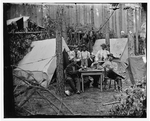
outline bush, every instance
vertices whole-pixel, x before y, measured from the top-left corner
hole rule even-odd
[[[33,35],[29,35],[25,36],[27,35],[17,34],[18,35],[14,34],[13,35],[9,35],[10,37],[9,36],[10,48],[10,54],[11,64],[14,65],[18,64],[18,62],[22,59],[23,59],[24,56],[28,53],[30,46],[32,42],[35,38]]]
[[[124,91],[124,92],[121,93],[120,100],[122,102],[112,107],[110,111],[110,115],[116,116],[120,116],[135,117],[146,117],[146,96],[147,98],[146,93],[146,80],[145,80],[141,82],[136,84],[135,86],[132,86]]]

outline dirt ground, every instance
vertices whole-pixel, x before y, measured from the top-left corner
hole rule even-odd
[[[81,115],[102,116],[109,116],[109,111],[112,107],[112,105],[104,105],[102,104],[111,102],[116,101],[116,96],[121,92],[118,92],[114,91],[113,86],[112,84],[112,88],[105,90],[104,89],[101,93],[100,89],[96,88],[89,88],[84,91],[86,92],[84,92],[79,95],[80,94],[75,94],[71,96],[66,97],[64,100],[64,101],[72,110],[76,115]],[[128,82],[124,82],[123,85],[123,89],[129,87],[130,83]]]
[[[79,94],[81,95],[78,95],[76,94],[70,97],[65,98],[64,102],[72,109],[75,114],[80,115],[109,115],[107,114],[109,110],[112,107],[110,106],[104,106],[101,104],[114,101],[113,95],[117,94],[111,90],[106,92],[105,90],[105,92],[101,92],[100,89],[94,88],[90,88],[86,90],[84,91],[86,92]]]
[[[74,114],[74,115],[85,116],[110,116],[109,113],[110,108],[111,110],[112,105],[105,105],[105,106],[102,104],[112,102],[116,100],[115,96],[119,94],[120,92],[115,92],[112,85],[112,88],[107,90],[103,90],[101,93],[100,89],[96,88],[89,88],[85,90],[85,92],[80,93],[82,94],[72,94],[74,95],[64,97],[62,100],[67,106]],[[73,115],[57,100],[51,95],[50,95],[45,92],[40,92],[58,107],[62,110],[60,111],[57,110],[59,109],[55,109],[54,106],[49,103],[47,102],[49,101],[43,100],[40,96],[34,95],[24,106],[24,108],[30,111],[34,115],[38,115],[36,114],[43,115]],[[123,82],[123,89],[129,87],[130,83],[130,82],[125,81],[127,82]]]

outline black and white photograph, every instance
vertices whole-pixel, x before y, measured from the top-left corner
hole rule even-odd
[[[147,118],[147,58],[147,27],[148,23],[147,18],[147,11],[148,3],[144,2],[108,2],[57,2],[38,2],[3,2],[3,57],[4,65],[3,69],[4,73],[3,86],[4,107],[2,110],[4,113],[3,118],[86,118]]]

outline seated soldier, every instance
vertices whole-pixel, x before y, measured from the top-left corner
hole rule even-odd
[[[96,63],[98,61],[106,61],[107,59],[107,54],[109,54],[109,51],[107,49],[107,45],[106,44],[102,44],[101,46],[100,44],[100,50],[96,53],[95,58]]]
[[[94,59],[95,61],[95,56],[93,54],[89,62],[91,62],[91,64],[89,66],[94,69],[100,69],[101,65],[105,62],[96,61],[95,63]],[[93,79],[93,81],[92,86],[98,88],[98,84],[100,76],[98,75],[94,75],[90,77],[94,78]],[[102,69],[103,69],[103,68],[102,67]]]
[[[77,61],[72,59],[70,64],[66,67],[65,71],[66,81],[68,83],[72,89],[74,93],[80,94],[80,78],[78,77],[80,77],[78,69],[79,71],[80,67],[77,63]]]
[[[99,69],[99,65],[101,65],[103,63],[105,63],[103,62],[107,60],[107,54],[109,54],[109,51],[107,49],[107,45],[106,44],[102,44],[101,46],[100,44],[100,50],[96,53],[95,58],[95,62],[92,63],[91,67],[94,68]],[[93,76],[92,76],[94,80],[93,85],[93,87],[98,87],[98,81],[100,76],[99,75],[95,75]]]
[[[95,58],[95,56],[92,52],[90,55],[90,58],[88,58],[88,67],[91,67],[93,62],[94,62]]]
[[[106,62],[101,66],[104,67],[106,73],[105,77],[106,76],[111,79],[115,80],[117,82],[118,90],[121,90],[122,86],[121,78],[122,79],[124,79],[124,77],[122,77],[122,76],[118,74],[117,69],[118,71],[118,66],[116,62],[113,62],[113,58],[114,58],[113,54],[108,54],[108,60],[106,60]],[[105,79],[104,81],[106,81]]]
[[[86,84],[85,82],[85,88],[89,88],[91,86],[89,85],[93,86],[90,84],[93,84],[94,79],[93,81],[93,76],[85,76],[85,80]],[[94,61],[95,56],[94,56],[92,52],[90,55],[90,58],[88,58],[88,67],[92,68],[91,67],[91,66]]]

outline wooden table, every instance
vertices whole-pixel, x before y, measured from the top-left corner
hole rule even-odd
[[[98,75],[100,76],[99,80],[101,92],[102,90],[102,83],[104,79],[104,70],[99,70],[96,69],[92,70],[81,70],[79,71],[81,74],[82,88],[83,93],[84,91],[84,80],[83,76],[97,75]]]

